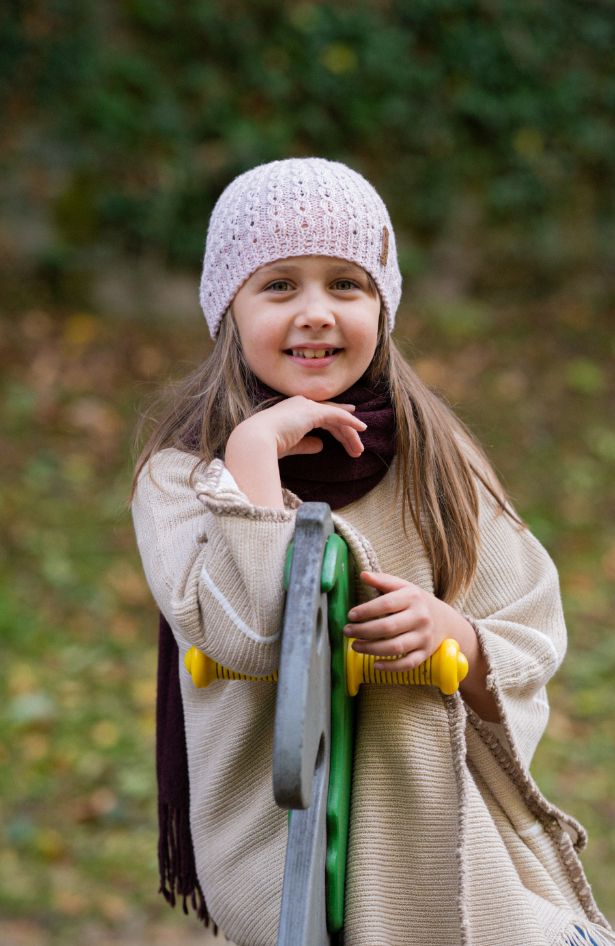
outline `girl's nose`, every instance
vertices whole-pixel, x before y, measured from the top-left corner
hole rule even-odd
[[[335,316],[331,307],[331,301],[322,296],[315,295],[310,298],[306,298],[300,307],[295,319],[296,326],[301,326],[315,328],[328,327],[335,324]]]

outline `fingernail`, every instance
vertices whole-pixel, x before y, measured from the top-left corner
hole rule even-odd
[[[367,429],[367,424],[363,422],[360,422],[363,430]]]
[[[352,620],[357,617],[358,613],[357,609],[351,609],[348,613],[348,617],[351,621]]]

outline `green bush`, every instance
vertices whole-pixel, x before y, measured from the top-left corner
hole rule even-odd
[[[153,252],[169,265],[196,266],[200,260],[209,212],[222,188],[240,171],[257,163],[288,156],[318,154],[348,162],[372,179],[392,206],[396,224],[409,243],[430,245],[440,234],[457,231],[496,249],[497,257],[548,270],[554,260],[589,262],[612,246],[613,183],[615,166],[615,71],[612,66],[615,29],[612,0],[589,4],[574,0],[538,4],[530,0],[429,0],[343,3],[138,0],[83,0],[79,4],[56,0],[33,10],[17,4],[5,11],[0,66],[0,98],[12,121],[4,162],[24,160],[56,176],[48,199],[57,243],[70,252],[89,252],[93,246],[134,254]]]

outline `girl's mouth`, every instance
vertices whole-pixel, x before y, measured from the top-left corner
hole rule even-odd
[[[289,349],[283,352],[291,358],[294,362],[299,363],[306,367],[321,367],[330,364],[334,359],[342,350],[337,348],[309,349]]]

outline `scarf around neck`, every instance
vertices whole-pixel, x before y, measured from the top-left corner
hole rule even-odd
[[[160,884],[159,890],[170,905],[175,906],[177,896],[182,899],[183,912],[187,914],[189,904],[207,927],[211,921],[197,875],[189,819],[189,783],[185,731],[179,672],[179,650],[171,629],[164,615],[159,611],[159,630],[156,717],[156,769],[158,789],[158,814],[159,828],[158,853]],[[340,443],[327,431],[318,429],[310,432],[324,441],[320,453],[298,455],[282,458],[279,462],[282,484],[304,501],[325,501],[334,511],[364,496],[383,479],[395,455],[395,415],[386,383],[370,385],[364,375],[346,391],[333,398],[333,402],[355,404],[354,415],[367,424],[366,430],[360,434],[365,449],[359,458],[350,457]],[[252,394],[255,407],[271,398],[283,398],[281,394],[259,381]]]
[[[323,441],[323,449],[318,453],[287,456],[279,460],[280,473],[283,486],[295,493],[302,501],[325,501],[335,510],[363,496],[379,483],[389,468],[395,452],[395,422],[392,404],[385,384],[369,385],[364,376],[346,391],[330,400],[334,402],[355,404],[354,416],[368,425],[360,435],[365,449],[359,458],[352,458],[337,439],[328,431],[317,428],[309,432]],[[259,382],[255,395],[258,403],[280,394]]]

